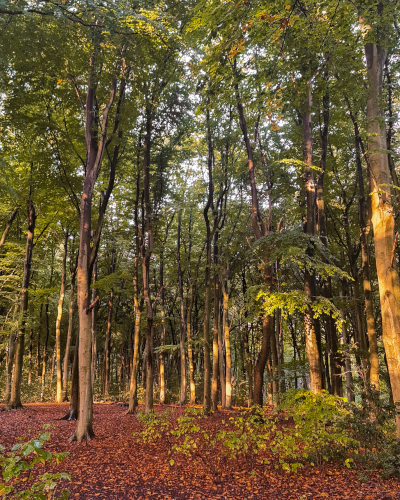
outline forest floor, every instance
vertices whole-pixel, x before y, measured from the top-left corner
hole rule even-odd
[[[39,434],[44,424],[50,424],[51,439],[45,446],[48,451],[59,452],[66,451],[71,454],[57,466],[47,468],[46,472],[68,472],[71,476],[71,483],[64,485],[70,489],[70,499],[132,499],[136,500],[155,499],[165,500],[214,499],[259,499],[306,500],[324,498],[346,500],[379,500],[400,499],[400,481],[392,479],[382,480],[377,473],[360,479],[360,470],[348,470],[339,465],[325,464],[318,468],[307,466],[295,474],[278,471],[273,462],[269,465],[261,464],[257,457],[229,459],[216,447],[213,452],[201,458],[200,453],[190,457],[174,453],[174,464],[170,464],[167,445],[163,440],[150,444],[139,443],[133,433],[143,430],[135,415],[125,416],[126,409],[115,404],[94,404],[94,423],[95,439],[89,442],[75,443],[68,442],[76,423],[56,420],[68,410],[68,404],[28,404],[21,410],[0,412],[0,443],[8,449],[17,442],[18,437],[29,439]],[[206,426],[213,432],[221,425],[221,420],[227,419],[227,412],[219,412],[204,420]],[[170,407],[171,419],[184,413],[179,407]],[[38,474],[42,474],[44,470],[38,468]]]

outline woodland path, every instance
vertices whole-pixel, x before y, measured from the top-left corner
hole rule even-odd
[[[216,450],[214,455],[205,456],[202,461],[198,458],[176,457],[174,465],[170,465],[167,447],[161,442],[154,444],[138,444],[133,432],[142,430],[135,416],[125,416],[125,409],[120,406],[108,404],[94,404],[94,428],[96,439],[87,443],[69,443],[68,440],[75,426],[75,422],[56,421],[68,408],[68,404],[30,404],[18,411],[0,412],[0,443],[8,448],[14,444],[17,437],[34,437],[46,423],[50,423],[51,440],[45,447],[52,451],[68,451],[71,455],[57,467],[51,469],[69,473],[73,479],[69,485],[71,499],[87,500],[92,499],[177,500],[200,499],[259,499],[306,500],[324,498],[346,500],[378,500],[400,499],[400,480],[380,480],[377,475],[364,484],[356,477],[359,472],[328,464],[319,469],[308,467],[293,475],[279,473],[272,464],[268,466],[252,462],[252,476],[245,460],[227,460]],[[221,419],[227,418],[226,412],[220,412],[207,419],[207,425],[216,428]],[[177,413],[181,413],[181,408],[174,408]]]

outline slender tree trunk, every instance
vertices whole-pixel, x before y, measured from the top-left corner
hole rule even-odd
[[[190,403],[191,405],[195,404],[195,388],[194,367],[193,356],[192,333],[192,319],[193,297],[193,286],[191,283],[190,288],[190,297],[189,304],[187,309],[186,326],[187,335],[188,343],[188,352],[189,370],[190,392]]]
[[[367,209],[367,204],[364,192],[364,183],[360,151],[360,139],[357,132],[355,139],[356,145],[356,157],[359,191],[359,209],[360,239],[362,260],[363,284],[366,314],[367,328],[369,343],[370,357],[369,361],[370,375],[370,382],[373,387],[379,392],[379,362],[377,338],[373,306],[370,272],[370,266],[368,240],[369,225],[366,219]]]
[[[146,334],[146,357],[145,361],[146,373],[146,382],[145,413],[147,414],[153,411],[153,320],[154,314],[150,291],[150,260],[153,248],[152,209],[150,199],[150,154],[153,116],[153,111],[146,109],[146,133],[144,142],[143,181],[143,189],[145,208],[145,214],[147,237],[144,238],[142,246],[142,261],[144,298],[146,306],[146,315],[147,319]]]
[[[181,381],[180,386],[180,405],[183,406],[186,402],[186,364],[185,341],[186,334],[185,313],[185,301],[183,291],[183,279],[182,275],[180,251],[181,241],[181,228],[182,210],[180,210],[178,216],[177,246],[178,283],[180,304],[180,353],[180,377]]]
[[[12,333],[9,338],[8,347],[7,367],[6,380],[5,396],[4,400],[7,405],[10,400],[11,393],[12,375],[13,370],[15,353],[16,341],[16,335]]]
[[[220,315],[218,325],[218,358],[219,378],[221,390],[221,405],[222,409],[225,409],[226,403],[226,373],[224,369],[224,358],[223,347],[224,341],[223,336],[224,334],[222,318],[221,317],[221,312],[223,315],[223,301],[222,292],[220,292],[220,300],[219,309]]]
[[[328,241],[326,223],[324,196],[324,182],[326,167],[326,162],[328,143],[329,115],[330,100],[328,90],[323,97],[323,128],[321,138],[321,148],[320,171],[317,180],[317,196],[318,226],[320,239],[324,246],[328,249]],[[328,348],[331,373],[331,379],[329,384],[328,363],[326,363],[328,387],[331,384],[332,393],[338,396],[342,396],[341,366],[337,351],[337,334],[334,320],[331,315],[326,318],[326,337]],[[329,276],[324,282],[324,294],[327,299],[331,301],[333,297],[331,279]]]
[[[30,331],[29,342],[29,356],[28,375],[28,385],[32,384],[31,383],[32,369],[32,356],[33,336],[33,330],[31,327]]]
[[[227,270],[226,284],[223,288],[223,329],[225,342],[226,362],[226,396],[225,409],[231,409],[232,405],[232,382],[231,384],[232,376],[231,349],[230,337],[229,324],[228,312],[229,298],[230,286],[229,271],[229,267]]]
[[[71,382],[70,401],[69,408],[67,412],[60,420],[69,420],[67,421],[77,420],[79,413],[80,392],[79,389],[79,332],[77,332],[74,353],[72,368],[71,378]]]
[[[206,119],[207,125],[208,160],[208,173],[209,177],[208,192],[208,200],[203,212],[206,225],[206,254],[205,277],[205,293],[204,316],[204,392],[203,407],[206,414],[210,413],[211,407],[211,371],[210,348],[210,337],[209,333],[210,323],[210,307],[211,267],[211,234],[210,223],[208,213],[213,204],[213,180],[212,175],[213,153],[213,147],[211,135],[210,116],[209,108],[207,107]]]
[[[68,368],[73,328],[74,299],[77,263],[78,253],[77,255],[74,266],[70,264],[70,285],[69,306],[69,310],[68,329],[66,345],[63,367],[64,376],[63,377],[63,401],[68,401]]]
[[[113,288],[110,289],[108,304],[107,325],[104,350],[104,368],[103,366],[104,374],[103,378],[104,384],[104,395],[106,398],[109,396],[110,386],[110,365],[111,343],[111,329],[112,325],[113,303]],[[113,248],[111,256],[110,273],[112,275],[115,271],[115,251]]]
[[[28,204],[28,221],[27,238],[22,285],[20,308],[19,328],[16,341],[15,360],[14,364],[13,377],[9,407],[13,409],[17,409],[22,407],[21,400],[21,390],[24,348],[26,315],[28,307],[28,291],[31,273],[31,268],[33,248],[33,242],[36,218],[35,209],[30,193]]]
[[[354,393],[352,389],[352,373],[350,356],[347,354],[345,354],[344,361],[345,368],[346,390],[346,395],[349,402],[354,402]],[[346,324],[344,322],[342,332],[342,345],[348,345],[348,336]],[[344,300],[347,295],[345,291],[345,283],[346,282],[342,281],[342,288],[339,292],[340,297],[342,301]],[[346,321],[346,315],[344,310],[342,306],[341,311],[341,316],[342,320]]]
[[[211,395],[212,405],[212,411],[218,411],[218,386],[219,364],[218,334],[220,311],[219,312],[220,301],[219,276],[217,271],[218,261],[218,234],[216,231],[214,234],[214,303],[213,326],[213,346],[212,379],[212,391]]]
[[[317,393],[321,392],[322,388],[322,379],[320,355],[312,308],[311,304],[314,300],[316,294],[315,285],[315,276],[306,268],[304,275],[304,289],[308,302],[304,318],[304,322],[306,345],[306,349],[309,361],[310,371],[310,388],[312,392]],[[305,165],[304,172],[304,180],[306,195],[306,205],[307,209],[306,218],[305,231],[308,236],[315,236],[315,185],[312,168],[313,152],[312,125],[311,118],[312,95],[310,90],[306,104],[306,109],[303,115],[304,161]],[[307,253],[312,254],[311,242]]]
[[[92,291],[92,303],[95,303],[95,304],[92,310],[92,332],[91,330],[92,336],[92,390],[94,395],[94,385],[96,377],[97,352],[97,323],[98,303],[95,302],[97,298],[97,290],[93,286]],[[92,277],[93,281],[93,284],[95,284],[97,280],[97,257],[94,262],[93,269]]]
[[[66,278],[66,268],[67,250],[69,234],[66,230],[64,240],[64,245],[62,265],[61,274],[61,285],[58,305],[56,323],[56,376],[57,380],[56,387],[56,402],[61,404],[62,400],[62,377],[61,354],[61,325],[63,310],[63,306],[65,294]]]
[[[387,148],[385,127],[383,125],[383,115],[381,106],[383,65],[386,57],[386,51],[378,45],[367,43],[365,49],[369,86],[368,90],[367,115],[368,148],[371,152],[369,156],[371,187],[372,222],[374,233],[375,254],[382,315],[382,337],[385,348],[394,402],[398,403],[400,399],[400,364],[399,360],[400,346],[400,282],[395,258],[396,240],[394,233],[394,220],[391,200],[390,179],[391,181],[387,154],[378,151]],[[400,438],[400,415],[396,415],[397,438]]]

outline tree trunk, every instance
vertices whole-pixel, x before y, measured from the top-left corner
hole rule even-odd
[[[21,400],[21,388],[24,350],[25,330],[26,316],[28,305],[28,291],[31,273],[31,269],[34,233],[36,218],[35,209],[30,193],[28,204],[28,221],[27,238],[22,285],[20,308],[19,329],[16,341],[15,360],[14,364],[13,377],[9,407],[13,409],[17,409],[22,407]]]
[[[346,390],[346,395],[349,402],[354,402],[354,393],[352,389],[352,375],[350,355],[346,353],[344,359],[345,368]],[[343,345],[348,345],[348,336],[346,324],[344,322],[342,333],[342,341]],[[347,295],[345,292],[345,282],[343,279],[342,284],[342,288],[339,292],[340,297],[342,302]],[[346,321],[346,315],[342,306],[340,311],[342,320]]]
[[[141,137],[141,132],[140,134],[138,143],[137,162],[136,191],[134,215],[135,231],[135,250],[134,269],[133,288],[134,310],[135,314],[134,337],[133,342],[134,342],[130,383],[129,407],[127,413],[128,414],[134,414],[138,403],[137,398],[137,378],[139,367],[140,337],[140,322],[142,309],[139,305],[138,288],[139,266],[140,240],[139,242],[139,223],[138,212],[140,193],[140,159]],[[161,259],[161,267],[160,274],[163,270],[163,263]],[[162,306],[163,304],[163,294],[161,298]]]
[[[180,210],[178,216],[177,246],[177,262],[178,284],[180,304],[180,344],[180,405],[183,406],[186,402],[186,364],[185,341],[186,334],[185,313],[185,301],[183,291],[183,283],[180,254],[181,238],[181,228],[182,210]]]
[[[67,249],[69,233],[66,230],[64,240],[64,245],[62,265],[61,274],[61,284],[58,305],[56,323],[56,376],[57,380],[56,389],[56,402],[61,404],[62,400],[62,377],[61,354],[61,323],[63,311],[63,306],[65,293],[66,279],[66,269]]]
[[[385,348],[394,403],[398,403],[400,399],[400,364],[399,360],[400,346],[400,282],[395,259],[396,239],[394,233],[394,220],[391,199],[390,180],[391,182],[387,154],[382,152],[371,152],[369,156],[371,187],[372,222],[374,233],[375,254],[382,315],[382,337]],[[383,115],[381,106],[383,65],[386,57],[386,52],[382,47],[368,42],[365,47],[369,92],[367,106],[367,117],[368,147],[370,151],[386,149],[386,131],[383,125]],[[396,418],[397,437],[400,438],[400,414]]]
[[[79,388],[79,332],[77,332],[74,353],[72,368],[71,381],[70,402],[69,409],[65,415],[59,419],[61,420],[69,420],[67,421],[77,420],[79,412],[80,393]]]
[[[69,306],[69,310],[68,329],[66,345],[63,367],[64,374],[63,379],[63,401],[68,401],[68,367],[73,327],[74,300],[75,286],[76,276],[77,262],[78,254],[77,254],[74,267],[70,262],[70,285]]]
[[[316,294],[315,285],[315,275],[306,269],[304,275],[304,290],[308,302],[304,316],[304,322],[306,346],[310,369],[310,388],[312,392],[317,393],[321,392],[322,388],[322,382],[321,363],[314,318],[311,304],[314,300]],[[305,231],[308,236],[315,236],[315,184],[313,174],[312,165],[313,147],[311,114],[312,98],[311,90],[310,89],[306,103],[306,109],[303,115],[303,128],[304,150],[303,156],[305,165],[304,170],[304,182],[306,194],[306,205],[307,209],[306,218]],[[308,252],[311,256],[313,251],[311,241],[309,244]]]
[[[30,331],[29,342],[29,356],[28,375],[28,385],[32,384],[31,383],[32,369],[32,355],[33,335],[33,330],[31,327]]]
[[[370,373],[369,380],[371,385],[374,386],[375,390],[379,391],[379,363],[377,337],[373,306],[370,272],[370,266],[368,240],[369,225],[366,219],[366,215],[368,211],[364,191],[364,182],[360,152],[360,139],[358,133],[356,133],[355,141],[356,151],[356,159],[359,189],[359,210],[360,238],[362,261],[363,285],[366,315],[367,328],[369,343],[370,358],[369,361],[369,369]]]
[[[189,304],[187,310],[186,325],[188,344],[188,353],[189,369],[190,391],[190,404],[193,405],[195,404],[195,390],[194,367],[193,356],[192,333],[192,319],[193,297],[193,286],[191,283],[190,288],[190,297]]]
[[[111,288],[109,295],[106,333],[104,349],[104,368],[103,366],[104,374],[103,378],[104,384],[104,395],[106,399],[109,396],[110,386],[110,365],[111,343],[111,330],[112,324],[113,302],[113,288]],[[111,256],[110,273],[112,275],[115,271],[115,251],[113,248]]]
[[[229,298],[230,286],[229,269],[228,267],[225,286],[223,286],[223,330],[225,342],[226,362],[226,396],[225,409],[231,409],[232,405],[232,389],[231,380],[232,378],[231,353],[230,334],[228,312]]]
[[[5,396],[4,401],[7,405],[9,403],[11,394],[12,374],[13,370],[15,353],[16,341],[16,335],[12,333],[9,338],[8,347],[7,366],[6,381]]]
[[[329,108],[330,104],[328,90],[323,97],[323,128],[321,138],[321,148],[320,171],[317,180],[317,199],[318,221],[319,237],[324,246],[328,249],[328,241],[326,223],[324,196],[324,181],[326,169],[326,162],[328,143],[329,114]],[[337,335],[335,322],[331,315],[326,318],[326,337],[328,349],[331,372],[330,385],[329,382],[329,375],[327,372],[327,382],[331,387],[332,393],[337,396],[342,396],[342,391],[341,368],[337,350]],[[333,297],[331,278],[329,277],[324,280],[324,295],[331,302]],[[328,372],[328,365],[326,362],[326,368]],[[327,259],[323,260],[327,263]]]
[[[218,263],[218,232],[214,232],[214,303],[213,326],[213,340],[212,347],[213,345],[212,371],[212,389],[211,393],[212,407],[212,411],[218,411],[218,386],[219,364],[218,332],[220,311],[219,312],[220,301],[219,278],[217,269]]]
[[[91,329],[92,337],[92,390],[94,395],[94,385],[96,377],[97,350],[97,323],[98,303],[95,302],[97,298],[97,292],[96,288],[92,288],[92,303],[95,303],[95,304],[92,310],[92,331]],[[95,284],[97,280],[97,259],[96,257],[93,267],[92,280],[93,278],[93,284]]]
[[[153,248],[152,209],[150,199],[150,154],[153,116],[153,112],[148,108],[146,111],[146,133],[144,142],[143,177],[143,189],[145,208],[146,231],[148,235],[143,239],[142,250],[143,288],[146,307],[147,326],[146,327],[146,357],[145,361],[146,373],[146,382],[145,413],[147,414],[153,411],[153,316],[153,306],[150,291],[150,260]]]
[[[213,153],[213,149],[210,124],[210,112],[207,106],[206,118],[207,126],[208,163],[208,199],[205,207],[203,213],[206,225],[206,254],[205,277],[205,293],[204,316],[204,389],[203,409],[206,415],[211,411],[211,378],[210,341],[209,331],[210,317],[210,301],[211,249],[211,235],[210,222],[208,216],[208,212],[213,204],[213,182],[212,175]]]

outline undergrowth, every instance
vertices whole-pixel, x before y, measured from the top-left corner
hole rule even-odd
[[[51,438],[49,432],[44,432],[38,437],[30,440],[24,443],[18,443],[14,445],[10,452],[4,454],[5,448],[0,445],[0,465],[2,472],[2,477],[4,482],[0,482],[0,497],[6,499],[47,500],[65,500],[69,498],[69,490],[65,489],[60,492],[58,497],[57,489],[61,480],[70,480],[70,476],[65,473],[58,473],[54,474],[46,473],[42,475],[29,487],[25,487],[25,482],[29,480],[30,476],[19,477],[24,471],[32,471],[38,464],[51,465],[55,462],[57,464],[68,456],[68,453],[51,453],[42,449],[43,444]],[[46,430],[49,426],[45,424],[44,429]],[[21,441],[25,438],[20,438]]]
[[[202,429],[202,419],[207,418],[200,409],[186,408],[184,414],[175,420],[170,410],[158,413],[145,414],[139,411],[138,420],[143,426],[142,432],[137,433],[138,441],[157,442],[160,438],[167,444],[171,458],[176,453],[188,456],[203,454],[208,456],[210,448],[218,447],[227,457],[234,459],[240,456],[258,455],[261,463],[268,464],[272,462],[277,469],[295,472],[306,465],[319,466],[324,462],[337,462],[348,468],[357,467],[368,473],[379,469],[383,477],[400,476],[400,445],[396,439],[394,422],[395,408],[381,401],[377,392],[369,388],[363,393],[360,404],[350,403],[344,398],[335,397],[324,390],[318,395],[304,390],[293,390],[282,395],[279,407],[269,415],[265,409],[258,407],[237,412],[221,422],[218,429],[214,432]],[[174,465],[173,457],[169,464]]]

